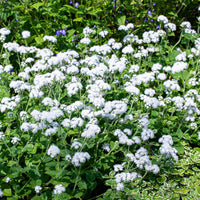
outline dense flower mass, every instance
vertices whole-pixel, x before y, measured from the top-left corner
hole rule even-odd
[[[90,188],[97,187],[106,179],[116,193],[126,191],[126,188],[133,187],[149,177],[159,177],[167,167],[182,157],[180,151],[184,151],[183,140],[187,141],[195,138],[200,139],[199,124],[200,111],[199,106],[200,101],[199,84],[200,80],[199,71],[200,39],[195,36],[189,43],[187,37],[183,44],[193,44],[192,49],[177,48],[178,43],[171,47],[167,43],[163,46],[170,32],[176,31],[176,25],[168,21],[167,17],[161,15],[157,18],[157,22],[160,26],[159,30],[150,30],[135,36],[132,31],[134,24],[119,25],[118,30],[123,37],[120,41],[118,38],[109,38],[110,31],[102,30],[96,31],[90,27],[85,27],[78,43],[71,49],[66,49],[60,52],[56,49],[60,38],[44,35],[43,40],[44,48],[24,46],[15,42],[7,42],[7,37],[11,32],[5,28],[0,29],[0,41],[2,41],[2,61],[0,67],[0,96],[0,112],[1,116],[0,131],[2,178],[7,183],[5,191],[0,189],[0,197],[4,196],[10,183],[15,181],[17,190],[22,187],[26,192],[26,185],[30,178],[31,190],[38,195],[46,192],[51,194],[49,198],[53,198],[57,196],[68,199],[70,194],[72,198],[81,198],[75,193],[77,189],[81,194]],[[193,37],[194,33],[189,22],[184,22],[180,25],[183,29],[181,34],[189,34]],[[66,28],[56,32],[57,37],[63,35],[67,38]],[[25,39],[30,38],[30,32],[24,30],[21,36]],[[80,3],[76,2],[71,9],[78,8]],[[17,58],[17,70],[13,58]],[[148,11],[147,15],[151,16],[153,11]],[[95,184],[91,185],[94,180]]]

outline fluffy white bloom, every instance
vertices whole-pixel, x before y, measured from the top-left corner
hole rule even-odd
[[[191,29],[191,23],[189,21],[185,21],[181,23],[180,26],[184,28]]]
[[[0,132],[0,138],[1,140],[5,138],[5,136],[3,132]]]
[[[42,187],[40,186],[35,186],[35,191],[38,195],[40,192],[41,189],[42,191]]]
[[[105,38],[106,34],[107,36],[109,32],[106,30],[104,30],[100,32],[99,35],[104,38]]]
[[[122,53],[127,54],[135,52],[134,51],[131,45],[128,45],[122,49]]]
[[[57,41],[57,39],[53,36],[44,36],[43,40],[46,41],[53,42],[51,43],[56,43]]]
[[[129,68],[129,73],[138,72],[140,68],[138,65],[131,65],[130,70]]]
[[[22,37],[25,39],[29,38],[30,36],[30,32],[28,31],[23,31],[22,33]]]
[[[157,77],[159,80],[166,80],[167,77],[165,73],[159,73]]]
[[[17,137],[13,137],[11,141],[12,144],[15,144],[19,142],[20,140],[21,139]]]
[[[72,160],[71,159],[71,155],[69,154],[65,156],[65,159],[68,161]]]
[[[124,189],[124,184],[122,183],[118,183],[116,187],[116,190],[119,191],[123,191]]]
[[[98,134],[99,134],[101,130],[99,126],[95,124],[88,123],[87,125],[86,123],[86,127],[81,135],[82,137],[91,138],[95,138],[97,133]]]
[[[77,149],[83,146],[82,145],[80,142],[75,141],[75,142],[72,143],[71,148],[73,148]]]
[[[163,22],[164,24],[168,23],[168,21],[167,17],[163,16],[164,15],[159,15],[157,19],[158,22]]]
[[[76,167],[80,166],[82,164],[80,163],[85,163],[87,159],[88,161],[90,159],[90,155],[86,152],[76,152],[72,158],[72,164]]]
[[[10,30],[9,30],[6,28],[1,28],[0,30],[0,34],[6,36],[4,35],[9,35],[10,34]]]
[[[90,40],[88,37],[84,37],[84,38],[80,40],[80,43],[87,44],[87,45],[90,44],[91,41]]]
[[[108,152],[110,152],[111,148],[110,150],[110,147],[108,143],[104,143],[102,147],[102,149]]]
[[[59,185],[56,185],[54,190],[53,191],[54,194],[60,194],[64,192],[65,192],[66,189],[65,188],[62,184],[57,184]]]
[[[59,154],[60,153],[60,149],[55,145],[54,144],[50,146],[47,152],[48,155],[53,158]]]
[[[146,88],[144,92],[146,96],[147,95],[151,96],[151,97],[155,95],[155,90],[151,88]]]
[[[10,182],[11,178],[7,177],[6,178],[6,183]]]
[[[176,31],[176,25],[173,23],[167,23],[163,26],[173,32]]]
[[[154,64],[153,63],[152,70],[152,71],[157,72],[159,72],[157,71],[162,69],[162,65],[158,63]]]
[[[133,29],[134,27],[135,26],[131,23],[126,24],[128,25],[120,25],[118,28],[118,30],[121,30],[128,31],[129,29]]]
[[[186,69],[187,69],[188,65],[187,63],[183,62],[177,62],[173,64],[172,68],[172,72],[173,74],[177,72],[180,72]]]

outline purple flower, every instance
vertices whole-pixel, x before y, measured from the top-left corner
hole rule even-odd
[[[56,36],[58,36],[58,38],[61,34],[60,30],[57,30],[56,32]]]
[[[146,18],[145,17],[144,22],[147,22],[148,18]]]
[[[56,22],[55,18],[53,21]]]
[[[66,30],[64,29],[59,32],[63,35],[66,35]]]
[[[16,19],[16,21],[19,21],[19,19]]]
[[[86,49],[85,52],[86,53],[89,51]]]
[[[157,25],[156,29],[159,29],[160,27],[161,26]]]
[[[73,5],[77,8],[79,5],[79,3],[77,2]]]
[[[70,1],[70,4],[73,4],[73,1]]]
[[[94,28],[95,30],[96,26],[95,24],[93,28]]]
[[[126,23],[128,23],[128,20],[125,20]]]
[[[104,5],[104,0],[103,3]]]
[[[153,6],[157,5],[155,4],[157,3],[153,3]]]
[[[148,15],[151,15],[153,13],[150,11],[148,11]]]

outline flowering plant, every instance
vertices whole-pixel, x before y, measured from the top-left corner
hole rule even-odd
[[[127,198],[145,199],[151,195],[151,191],[147,191],[149,184],[156,183],[156,187],[162,186],[166,179],[166,173],[174,174],[178,163],[184,161],[184,153],[188,148],[189,144],[198,145],[200,111],[198,105],[200,101],[199,87],[199,68],[200,42],[199,35],[189,26],[183,27],[180,39],[174,46],[168,45],[168,35],[164,29],[145,31],[141,37],[128,31],[135,26],[130,23],[125,26],[119,25],[118,30],[122,32],[123,38],[109,38],[110,31],[105,30],[97,32],[87,26],[83,30],[84,40],[80,40],[74,48],[55,53],[57,41],[56,37],[47,35],[43,37],[46,46],[42,48],[21,45],[17,43],[8,41],[9,29],[0,29],[2,45],[0,72],[0,94],[1,98],[0,109],[1,129],[0,136],[1,184],[0,196],[16,199],[72,199],[76,198],[91,199],[103,197],[105,199]],[[158,22],[161,27],[169,28],[173,33],[175,27],[162,16],[158,16]],[[199,162],[195,159],[200,154],[197,147],[194,161],[190,164],[191,170],[199,170],[193,167]],[[191,193],[191,197],[199,197],[199,195]],[[146,193],[142,191],[143,186],[147,188]],[[183,194],[177,190],[176,194]],[[191,48],[186,47],[191,43]],[[98,38],[99,44],[95,43]],[[13,57],[18,59],[13,61]]]

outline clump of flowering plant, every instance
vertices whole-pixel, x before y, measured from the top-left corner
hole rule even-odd
[[[5,180],[5,184],[1,186],[1,196],[13,195],[16,199],[37,199],[39,194],[42,199],[71,199],[78,198],[89,199],[100,188],[103,192],[107,186],[111,188],[104,192],[105,198],[111,194],[110,199],[120,198],[126,199],[132,196],[131,192],[133,188],[137,188],[137,195],[142,192],[138,185],[142,187],[143,181],[150,182],[154,179],[158,180],[166,171],[176,167],[176,162],[183,157],[184,146],[192,138],[199,138],[198,120],[200,113],[198,106],[200,101],[199,86],[199,70],[200,40],[195,32],[187,25],[182,34],[190,34],[192,45],[190,49],[185,49],[183,36],[177,44],[170,46],[164,41],[168,41],[166,30],[176,31],[174,25],[169,23],[165,16],[159,16],[158,21],[165,30],[147,31],[143,33],[141,37],[128,31],[135,27],[130,23],[125,26],[119,26],[118,30],[125,34],[121,41],[116,38],[109,38],[109,31],[103,30],[95,35],[95,31],[88,27],[83,29],[84,38],[72,49],[55,53],[54,48],[57,43],[56,37],[46,35],[42,38],[47,46],[41,49],[34,46],[25,46],[5,40],[10,31],[6,29],[0,29],[2,39],[2,55],[0,69],[0,93],[1,97],[0,106],[1,131],[0,136],[1,150],[0,154],[1,164],[1,181]],[[17,57],[20,69],[16,70],[10,59],[11,56]],[[22,36],[26,38],[28,34],[23,32]],[[99,44],[94,42],[99,39]]]

